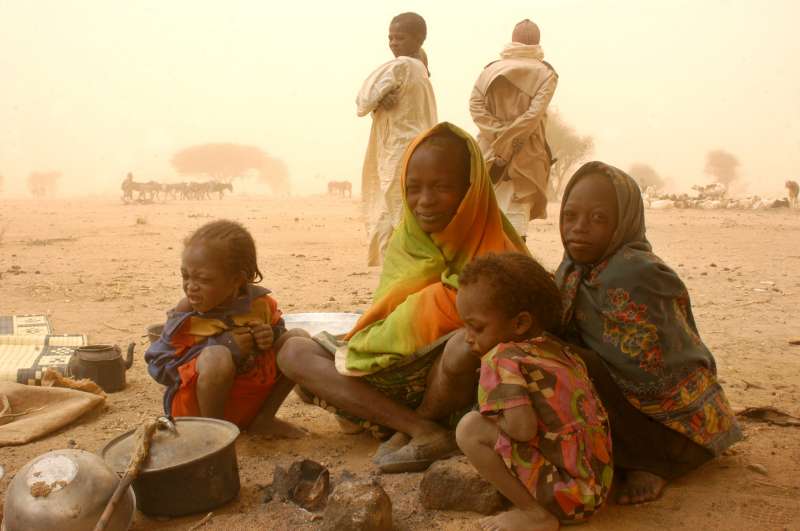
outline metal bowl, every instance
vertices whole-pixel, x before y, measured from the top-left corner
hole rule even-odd
[[[283,314],[283,318],[286,325],[287,329],[296,328],[301,328],[313,336],[323,331],[325,331],[335,336],[345,334],[351,330],[362,315],[354,313],[311,312],[313,313],[301,313]]]
[[[29,462],[20,469],[8,487],[5,497],[3,531],[78,531],[93,529],[120,480],[98,455],[82,450],[65,449],[52,451],[42,455]],[[136,505],[133,491],[129,488],[107,526],[107,531],[126,531],[132,523]]]

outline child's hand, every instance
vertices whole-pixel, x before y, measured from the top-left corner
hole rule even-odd
[[[233,328],[230,332],[244,359],[245,358],[254,354],[256,345],[255,340],[248,326],[240,327]]]
[[[255,324],[250,326],[250,330],[256,346],[259,351],[267,351],[272,347],[274,339],[273,331],[271,326],[267,324]]]

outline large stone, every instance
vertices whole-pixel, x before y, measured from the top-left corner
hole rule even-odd
[[[425,509],[438,510],[470,511],[484,514],[492,514],[504,507],[505,499],[488,481],[484,480],[463,456],[435,462],[425,473],[420,483],[420,501]]]
[[[346,481],[336,486],[328,499],[327,507],[324,513],[323,531],[389,531],[393,528],[391,500],[380,485],[373,483]]]

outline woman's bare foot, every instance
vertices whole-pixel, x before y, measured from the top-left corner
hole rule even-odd
[[[659,498],[667,482],[663,478],[648,472],[636,470],[626,470],[626,478],[620,486],[617,499],[617,503],[622,505],[643,503],[655,500]]]
[[[288,422],[273,417],[270,419],[262,422],[256,421],[247,429],[248,433],[265,436],[271,438],[294,439],[303,438],[309,434],[301,428],[295,426]]]
[[[481,529],[488,531],[557,531],[559,528],[559,522],[554,516],[541,509],[527,511],[515,508],[497,515],[481,519],[479,522]]]

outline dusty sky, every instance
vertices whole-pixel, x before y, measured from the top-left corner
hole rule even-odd
[[[702,181],[705,152],[718,147],[737,154],[749,190],[779,197],[786,179],[800,177],[800,42],[796,29],[800,3],[793,1],[576,0],[504,1],[489,10],[485,1],[254,1],[0,0],[0,174],[5,176],[5,194],[25,193],[24,178],[32,171],[59,169],[75,192],[116,193],[124,173],[132,170],[138,179],[177,180],[168,160],[175,151],[190,144],[219,141],[254,144],[287,162],[295,192],[319,192],[327,180],[347,178],[358,184],[371,119],[355,117],[354,97],[361,83],[373,68],[391,58],[386,37],[390,18],[410,9],[426,17],[429,33],[426,44],[441,120],[451,121],[475,133],[466,105],[473,82],[485,64],[495,59],[517,21],[528,16],[540,25],[546,58],[560,73],[560,83],[552,105],[580,132],[596,137],[595,158],[626,168],[633,162],[647,162],[683,187]]]

